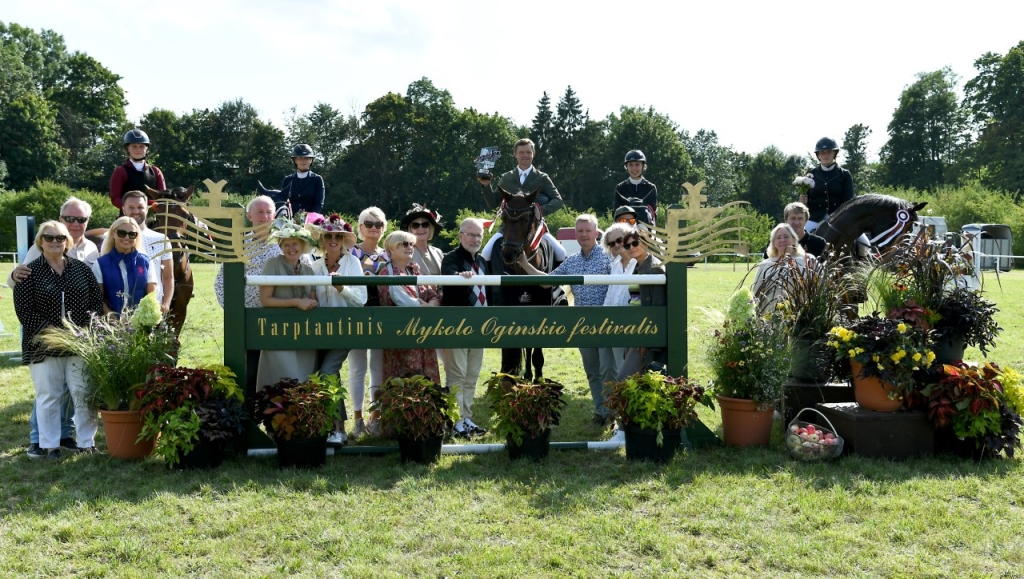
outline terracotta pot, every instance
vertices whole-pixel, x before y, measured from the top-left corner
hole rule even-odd
[[[764,410],[759,410],[754,401],[747,399],[739,399],[717,396],[722,415],[723,437],[726,445],[743,447],[748,446],[766,446],[770,443],[772,422],[774,411],[773,405]]]
[[[100,410],[107,447],[108,455],[117,458],[138,460],[148,457],[154,449],[155,441],[151,440],[136,442],[144,424],[138,411],[122,411]]]
[[[881,412],[895,412],[903,406],[903,401],[900,399],[890,400],[889,393],[897,389],[894,384],[887,382],[883,383],[878,376],[861,377],[862,365],[851,360],[850,362],[853,379],[855,400],[864,409]]]

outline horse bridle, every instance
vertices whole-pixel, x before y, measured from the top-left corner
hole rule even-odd
[[[869,239],[869,246],[876,251],[880,248],[891,244],[904,230],[906,226],[910,221],[910,211],[905,208],[901,208],[896,211],[896,221],[893,225]],[[829,220],[823,224],[834,230],[844,237],[849,237],[846,233],[837,227]]]
[[[525,253],[528,260],[532,260],[539,248],[539,240],[544,235],[539,226],[535,229],[535,225],[541,212],[540,205],[534,202],[526,207],[511,209],[503,199],[498,211],[498,217],[504,221],[518,222],[528,218],[527,232],[534,232],[533,238],[529,240],[529,253]],[[526,241],[506,243],[507,238],[503,238],[502,242],[516,249],[511,262],[504,262],[508,265],[514,264],[518,259],[519,255],[526,252]]]

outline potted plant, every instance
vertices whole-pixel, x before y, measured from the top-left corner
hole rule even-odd
[[[1009,369],[1004,370],[992,362],[978,368],[960,361],[943,366],[942,379],[921,389],[928,402],[928,413],[936,429],[936,442],[941,446],[979,458],[1004,455],[1012,459],[1016,449],[1021,447],[1020,432],[1022,424],[1021,413],[1024,402],[1024,389],[1021,384],[1021,375]]]
[[[743,288],[733,294],[720,328],[715,330],[708,346],[709,365],[713,376],[712,388],[721,408],[725,444],[736,446],[767,445],[770,440],[772,420],[776,403],[783,395],[785,382],[790,370],[788,328],[780,310],[771,311],[759,316],[755,312],[755,306],[749,289]]]
[[[868,273],[879,310],[892,317],[901,317],[899,312],[908,308],[921,308],[919,326],[934,330],[929,339],[934,341],[936,356],[940,363],[947,363],[962,359],[966,346],[977,346],[985,356],[1001,330],[995,320],[995,313],[999,311],[973,287],[975,270],[968,254],[961,253],[951,242],[928,242],[924,236],[905,239],[883,260]]]
[[[133,408],[137,408],[143,420],[142,439],[155,441],[154,453],[164,459],[170,468],[179,463],[196,468],[206,468],[218,466],[222,462],[226,445],[244,432],[243,421],[245,417],[242,391],[234,380],[235,374],[225,366],[215,365],[203,368],[174,367],[164,364],[151,367],[147,381],[135,388]]]
[[[453,392],[447,387],[436,383],[422,375],[414,375],[406,377],[394,377],[382,383],[370,410],[379,413],[383,436],[398,439],[402,462],[434,463],[439,459],[444,436],[451,431],[459,417],[457,403]]]
[[[108,452],[111,456],[131,459],[144,458],[153,451],[152,440],[139,440],[142,422],[138,412],[129,409],[134,387],[145,382],[149,369],[156,364],[163,363],[173,364],[178,345],[176,337],[164,319],[155,295],[151,293],[141,300],[137,309],[129,315],[94,317],[88,327],[66,326],[49,328],[40,334],[40,340],[49,347],[66,350],[82,358],[88,387],[87,396],[92,406],[100,410]]]
[[[846,325],[832,328],[828,344],[835,350],[836,360],[849,361],[853,379],[856,400],[860,406],[870,410],[883,411],[896,411],[903,405],[904,398],[914,390],[914,373],[930,367],[936,356],[928,346],[929,332],[908,320],[882,317],[876,311],[870,316],[860,317]],[[915,318],[914,310],[903,314]]]
[[[795,381],[817,384],[826,384],[833,376],[833,357],[827,346],[829,331],[841,321],[848,306],[844,297],[853,297],[858,291],[858,286],[848,266],[851,257],[830,252],[821,259],[810,261],[802,271],[792,271],[785,275],[772,275],[764,281],[766,286],[776,285],[781,286],[778,290],[770,288],[765,291],[770,295],[778,294],[787,296],[780,307],[790,328],[791,344],[791,360],[790,375]],[[783,267],[798,269],[798,265],[793,261],[784,263]]]
[[[562,397],[564,386],[547,378],[537,384],[521,382],[515,375],[497,373],[486,382],[485,399],[492,411],[491,428],[495,435],[505,438],[510,458],[515,459],[527,456],[535,460],[547,457],[549,450],[551,426],[559,424],[562,408],[567,404]]]
[[[710,395],[698,384],[689,382],[685,377],[674,378],[655,371],[635,374],[613,385],[605,404],[612,410],[625,434],[626,456],[628,460],[653,460],[657,462],[665,462],[673,458],[681,443],[681,432],[696,415],[695,407],[698,403],[714,408]]]
[[[346,393],[337,375],[323,375],[315,372],[302,382],[297,379],[283,379],[258,391],[253,398],[252,415],[255,421],[262,423],[277,445],[278,462],[280,467],[322,467],[326,461],[327,437],[340,413],[338,402]]]

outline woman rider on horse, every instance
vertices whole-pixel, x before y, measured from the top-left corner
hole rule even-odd
[[[815,149],[815,153],[820,165],[811,170],[807,175],[814,183],[806,194],[800,195],[800,201],[809,207],[810,215],[805,227],[806,231],[813,232],[824,220],[844,203],[854,198],[854,187],[851,173],[837,164],[836,158],[840,149],[836,141],[826,136],[818,140]]]
[[[310,170],[314,154],[312,148],[307,144],[298,144],[293,147],[291,157],[296,171],[283,179],[280,188],[282,199],[275,199],[275,202],[290,201],[292,211],[296,213],[301,212],[311,213],[309,212],[323,213],[325,198],[325,186],[322,176]]]

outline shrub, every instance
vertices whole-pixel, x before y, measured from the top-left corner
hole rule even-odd
[[[89,203],[93,210],[89,228],[106,227],[116,219],[119,213],[117,208],[113,207],[107,195],[87,190],[74,190],[67,186],[49,181],[41,181],[27,190],[19,192],[7,192],[0,195],[0,223],[5,224],[0,229],[0,251],[15,251],[17,247],[15,220],[17,216],[27,215],[34,216],[37,226],[48,219],[58,219],[60,208],[69,197],[75,196]]]

